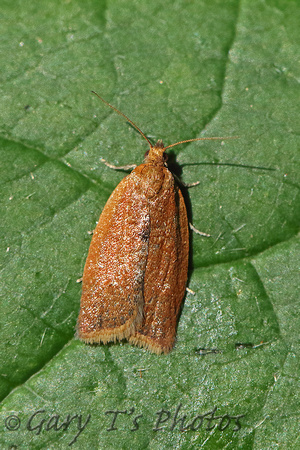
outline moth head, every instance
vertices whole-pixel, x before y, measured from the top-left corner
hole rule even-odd
[[[146,163],[151,162],[160,163],[164,165],[166,162],[168,158],[167,154],[165,152],[165,148],[162,139],[158,140],[154,146],[150,145],[150,149],[145,153],[144,158],[144,162]]]

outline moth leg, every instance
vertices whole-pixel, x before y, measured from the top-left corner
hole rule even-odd
[[[193,183],[189,183],[189,184],[182,182],[174,173],[173,175],[174,177],[178,183],[179,184],[186,188],[197,186],[200,182],[200,181],[195,182]],[[189,225],[189,226],[191,230],[195,232],[195,233],[205,237],[210,237],[212,236],[208,234],[200,231],[194,227],[190,222]]]
[[[105,164],[108,167],[114,170],[131,170],[136,168],[138,166],[134,164],[133,165],[117,166],[114,165],[106,161],[105,159],[101,158],[101,162]]]
[[[196,181],[198,182],[188,183],[184,183],[184,184],[183,186],[187,188],[193,187],[199,185],[200,183],[200,181]]]
[[[186,287],[186,292],[192,295],[195,295],[196,294],[195,291],[191,290],[190,288]]]
[[[175,178],[177,183],[182,186],[186,188],[188,188],[196,186],[200,184],[200,181],[195,182],[191,183],[185,183],[181,180],[180,180],[178,176],[175,175],[177,174],[173,174],[174,178]]]
[[[189,222],[189,226],[191,230],[197,234],[198,234],[205,237],[211,237],[211,235],[200,231],[196,228],[190,223]]]

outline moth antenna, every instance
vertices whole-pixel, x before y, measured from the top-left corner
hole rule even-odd
[[[230,137],[211,137],[197,138],[185,140],[175,143],[165,147],[165,150],[172,147],[177,146],[177,145],[189,142],[191,142],[203,140],[224,140],[233,139],[237,139],[240,137],[238,136],[234,136]]]
[[[123,113],[120,111],[115,107],[102,98],[101,96],[94,91],[90,91],[94,94],[104,103],[120,115],[124,117],[141,135],[149,144],[150,146],[151,149],[152,147],[152,145],[150,141],[137,125]]]

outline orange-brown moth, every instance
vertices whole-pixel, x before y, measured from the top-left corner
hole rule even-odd
[[[173,348],[176,334],[176,326],[181,304],[185,294],[188,271],[189,239],[189,227],[185,203],[181,192],[172,174],[168,169],[164,157],[165,150],[181,143],[207,139],[224,139],[222,138],[202,138],[186,140],[165,147],[160,139],[154,146],[139,128],[126,116],[96,94],[105,103],[129,121],[148,142],[150,147],[142,164],[137,167],[119,183],[108,200],[101,214],[91,242],[83,274],[81,304],[77,327],[77,336],[86,343],[105,343],[125,339],[131,343],[158,354],[167,353]]]

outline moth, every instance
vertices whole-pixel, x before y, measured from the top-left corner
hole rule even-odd
[[[101,214],[92,238],[83,274],[81,303],[77,327],[77,334],[80,339],[89,344],[114,342],[126,339],[131,343],[157,354],[168,353],[174,346],[178,316],[185,293],[188,273],[189,243],[189,226],[184,198],[177,182],[167,166],[165,155],[166,149],[185,142],[207,139],[224,139],[222,138],[200,138],[183,141],[165,147],[160,139],[154,146],[141,130],[126,116],[95,93],[101,100],[132,124],[149,144],[149,150],[146,154],[143,162],[121,181],[109,198]],[[105,163],[110,167],[116,168],[110,164]]]

